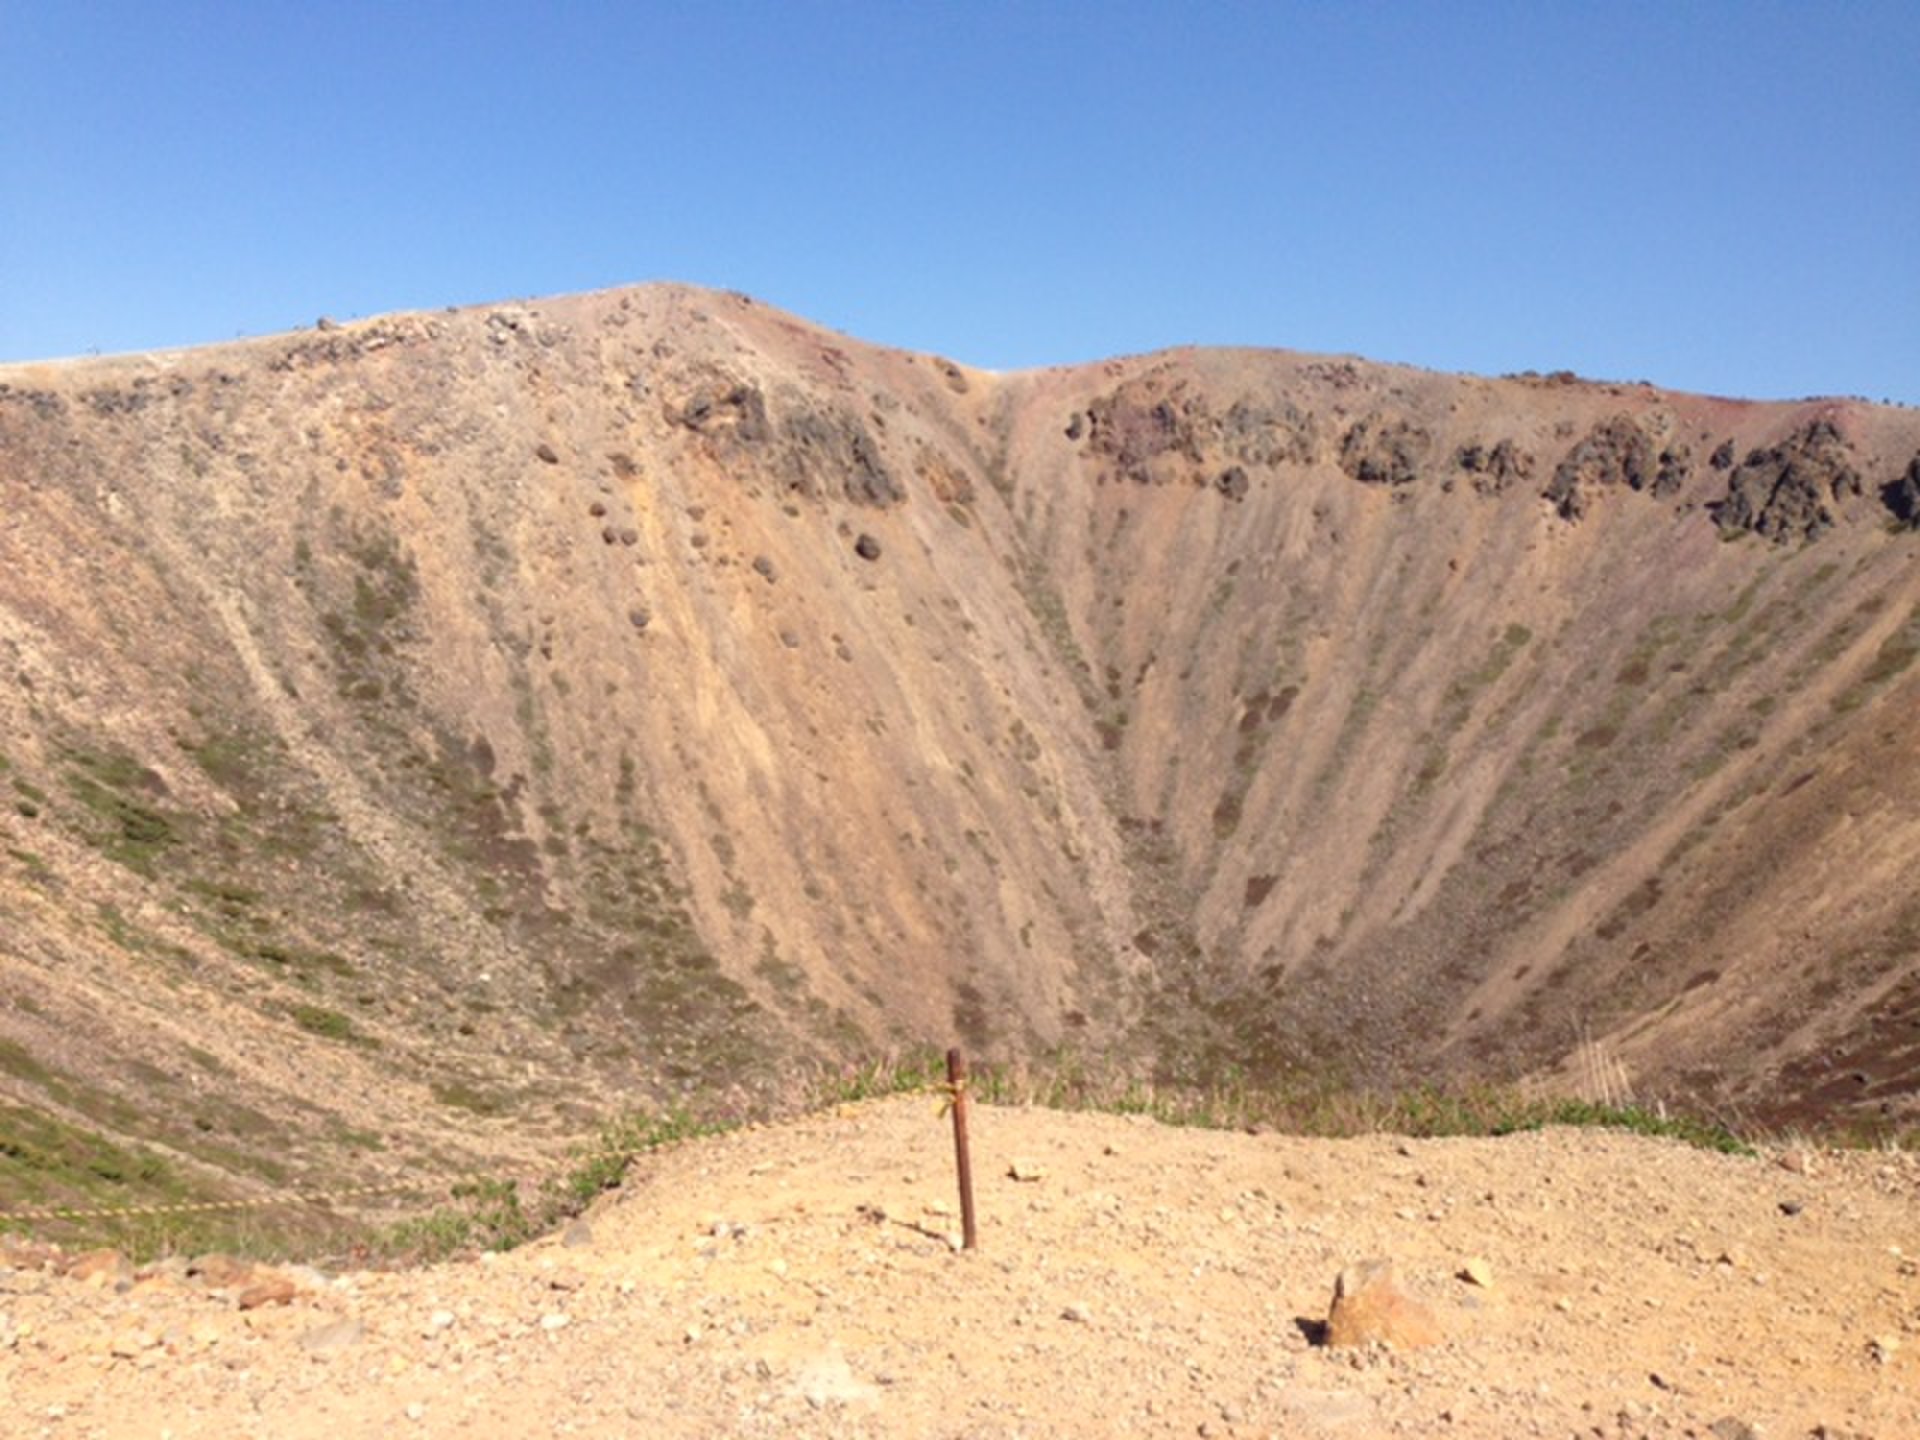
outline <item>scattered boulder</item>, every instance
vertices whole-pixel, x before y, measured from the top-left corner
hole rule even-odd
[[[1819,418],[1772,447],[1753,450],[1729,475],[1726,497],[1708,507],[1723,536],[1754,532],[1777,544],[1816,538],[1836,523],[1835,505],[1844,499],[1862,494],[1862,482],[1846,444],[1831,421]]]
[[[1420,1348],[1437,1344],[1445,1337],[1431,1309],[1402,1290],[1392,1261],[1374,1258],[1345,1268],[1337,1277],[1326,1332],[1326,1343],[1335,1349],[1381,1343],[1397,1349]]]
[[[1245,469],[1239,465],[1234,465],[1219,474],[1214,480],[1214,488],[1225,497],[1236,502],[1243,501],[1251,486]]]

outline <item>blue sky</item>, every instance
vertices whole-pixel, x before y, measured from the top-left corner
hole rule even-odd
[[[1534,367],[1763,398],[1833,392],[1920,403],[1920,3],[1452,4],[997,3],[531,4],[0,1],[0,361],[190,344],[378,313],[675,279],[743,290],[851,334],[1005,369],[1192,343],[1272,344],[1490,374]]]

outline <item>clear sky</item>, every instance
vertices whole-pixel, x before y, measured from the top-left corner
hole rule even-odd
[[[0,360],[184,345],[380,313],[676,279],[741,290],[851,334],[1005,369],[1192,343],[1270,344],[1490,374],[1532,367],[1764,398],[1834,392],[1920,403],[1920,3],[1346,3],[877,3],[583,3],[0,0]]]

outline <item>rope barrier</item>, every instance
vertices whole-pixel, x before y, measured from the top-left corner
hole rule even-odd
[[[389,1180],[324,1191],[289,1191],[243,1199],[165,1203],[106,1207],[52,1207],[28,1209],[0,1209],[0,1223],[121,1219],[207,1213],[229,1213],[299,1206],[325,1208],[374,1196],[444,1189],[453,1192],[463,1186],[492,1182],[499,1177],[472,1173],[464,1176]],[[583,1149],[545,1163],[512,1178],[511,1183],[539,1180],[562,1171],[608,1160],[631,1161],[645,1155],[664,1153],[695,1141],[766,1128],[766,1122],[751,1123],[626,1147]],[[818,1115],[884,1100],[938,1094],[943,1096],[940,1116],[948,1114],[965,1086],[947,1082],[935,1082],[856,1100],[840,1101],[787,1119],[792,1124]]]

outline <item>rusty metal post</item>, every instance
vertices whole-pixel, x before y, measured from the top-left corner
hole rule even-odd
[[[962,1249],[973,1250],[977,1245],[977,1231],[971,1168],[968,1129],[967,1065],[962,1053],[957,1047],[947,1051],[947,1067],[950,1092],[962,1219]]]

